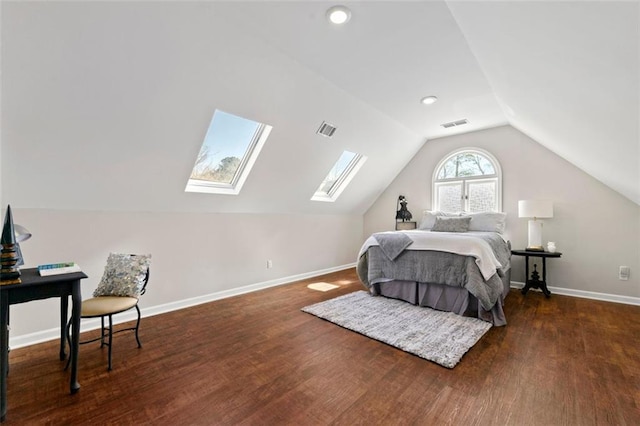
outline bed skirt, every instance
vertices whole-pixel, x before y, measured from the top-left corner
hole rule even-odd
[[[438,310],[453,312],[460,315],[474,317],[490,322],[496,326],[506,325],[506,318],[503,310],[504,300],[510,289],[510,269],[508,269],[501,278],[503,283],[503,292],[501,297],[490,311],[485,310],[478,301],[478,299],[472,295],[464,288],[432,283],[426,283],[410,281],[402,281],[396,280],[374,284],[371,289],[372,294],[403,300],[416,305],[428,307]]]

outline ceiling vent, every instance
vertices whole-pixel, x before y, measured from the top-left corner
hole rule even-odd
[[[332,137],[335,132],[337,129],[333,126],[325,122],[323,122],[319,128],[316,133],[326,137]]]
[[[468,123],[468,120],[466,119],[463,119],[459,120],[442,124],[440,125],[445,128],[449,128],[457,126],[460,126]]]

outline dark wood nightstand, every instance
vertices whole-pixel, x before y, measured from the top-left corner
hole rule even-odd
[[[413,230],[417,228],[417,222],[413,221],[409,221],[407,222],[396,222],[396,230]]]
[[[525,286],[521,291],[524,296],[530,288],[539,288],[548,299],[552,293],[547,289],[546,277],[546,258],[560,258],[563,254],[559,252],[536,251],[524,250],[512,250],[510,254],[525,257],[525,279],[526,281]],[[540,280],[540,276],[537,270],[537,265],[534,263],[534,269],[529,278],[529,257],[537,257],[542,259],[542,280]]]

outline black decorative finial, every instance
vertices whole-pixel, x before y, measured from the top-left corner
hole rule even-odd
[[[17,246],[15,238],[15,233],[10,205],[8,205],[7,210],[0,240],[2,247],[0,254],[0,285],[17,284],[21,283],[20,272],[16,266],[20,259],[17,253]]]
[[[16,244],[15,238],[15,234],[13,222],[11,209],[10,205],[8,205],[4,223],[1,237],[0,242],[2,245],[9,244]]]

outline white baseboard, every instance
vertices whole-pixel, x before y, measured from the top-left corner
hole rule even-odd
[[[591,299],[596,300],[612,302],[640,306],[640,298],[638,297],[625,296],[594,292],[550,286],[547,288],[554,294]],[[511,281],[510,286],[519,289],[523,288],[525,284],[521,282]],[[541,290],[533,289],[529,291],[539,291]]]
[[[281,278],[214,293],[155,306],[141,308],[142,316],[147,317],[161,314],[202,304],[226,298],[248,293],[272,287],[286,284],[310,278],[355,267],[356,263],[352,263],[335,267]],[[48,341],[60,339],[60,327],[54,328],[33,333],[12,337],[10,336],[9,343],[9,347],[14,349]],[[134,309],[123,313],[114,318],[114,324],[118,324],[134,320],[138,317]],[[100,328],[100,319],[92,319],[90,320],[83,320],[82,325],[83,332]]]
[[[258,283],[188,299],[150,307],[141,308],[143,317],[153,316],[218,300],[290,283],[310,278],[355,267],[355,263],[335,267]],[[549,287],[550,291],[554,294],[598,300],[640,306],[640,298],[556,287]],[[59,327],[9,338],[9,346],[14,349],[48,341],[59,339],[61,329]],[[115,324],[136,320],[136,314],[133,310],[118,315]],[[88,331],[100,328],[100,321],[96,319],[82,321],[82,331]],[[524,283],[511,280],[510,287],[520,289],[524,287]],[[530,291],[540,291],[534,289]]]

